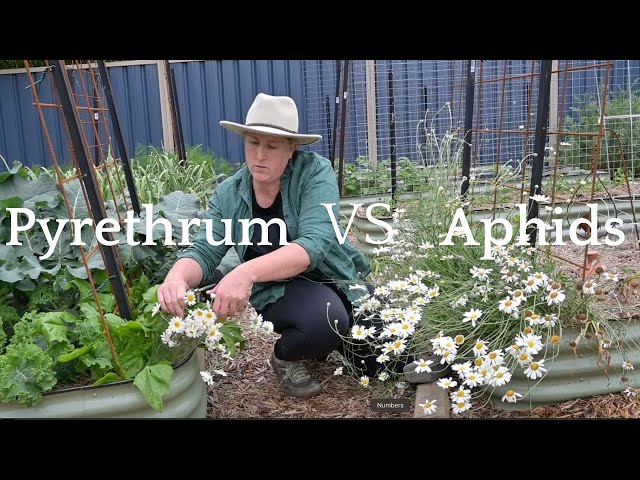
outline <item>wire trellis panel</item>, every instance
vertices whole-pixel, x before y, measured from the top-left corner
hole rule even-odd
[[[45,141],[48,146],[53,164],[53,173],[63,198],[64,205],[59,205],[55,212],[49,212],[57,218],[75,219],[81,221],[91,219],[93,224],[81,226],[81,243],[71,242],[71,232],[63,232],[64,238],[59,238],[59,244],[66,246],[71,244],[79,250],[80,258],[70,249],[61,248],[60,263],[69,269],[79,262],[84,269],[119,374],[124,378],[105,317],[105,313],[98,292],[101,286],[97,285],[95,272],[106,268],[120,316],[130,320],[132,316],[129,303],[130,289],[123,271],[118,249],[112,245],[104,245],[96,240],[95,227],[101,220],[107,218],[107,210],[122,223],[131,200],[119,160],[115,156],[111,140],[114,136],[109,124],[109,112],[103,93],[103,82],[98,73],[95,65],[88,61],[73,61],[67,66],[63,60],[48,60],[47,65],[49,73],[42,81],[50,82],[52,98],[40,99],[39,92],[40,88],[29,74],[30,85]],[[65,126],[69,158],[73,159],[74,168],[64,168],[54,150],[45,111],[60,115],[64,120],[53,123]],[[107,240],[113,240],[111,233],[107,231],[102,236]],[[25,67],[29,73],[29,63],[25,61]]]

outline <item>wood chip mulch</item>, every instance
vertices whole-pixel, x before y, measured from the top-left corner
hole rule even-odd
[[[374,412],[369,407],[369,399],[374,398],[391,398],[391,394],[375,387],[371,388],[361,386],[354,378],[333,375],[334,370],[340,365],[331,355],[326,362],[309,361],[307,366],[311,374],[317,379],[323,382],[323,391],[320,395],[307,399],[285,396],[269,363],[269,359],[278,335],[253,332],[247,323],[246,316],[238,321],[243,329],[243,335],[247,340],[246,348],[238,353],[231,366],[225,369],[229,375],[208,388],[208,418],[371,418],[394,417],[401,415],[397,413]],[[211,355],[207,352],[207,361]]]

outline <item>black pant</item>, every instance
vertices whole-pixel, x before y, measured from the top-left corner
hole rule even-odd
[[[299,275],[286,284],[284,296],[273,303],[267,305],[261,312],[264,320],[273,322],[275,332],[282,334],[275,346],[276,357],[283,360],[294,361],[305,359],[325,359],[328,354],[335,350],[341,353],[360,375],[376,376],[384,366],[375,360],[381,352],[375,352],[368,343],[351,338],[344,344],[342,338],[335,333],[336,328],[343,337],[351,337],[350,330],[354,323],[351,302],[335,283],[318,283],[307,279]],[[367,328],[375,324],[379,334],[383,321],[379,317],[359,324]],[[392,362],[390,368],[399,373],[408,360]],[[369,293],[373,293],[373,287],[367,284]]]
[[[262,314],[264,320],[272,322],[274,326],[274,331],[282,335],[275,345],[275,353],[277,358],[288,361],[295,361],[305,359],[322,359],[335,350],[341,350],[342,340],[335,330],[346,336],[351,324],[351,304],[341,290],[333,283],[318,283],[299,276],[286,283],[284,295],[275,302],[268,305],[258,313]]]

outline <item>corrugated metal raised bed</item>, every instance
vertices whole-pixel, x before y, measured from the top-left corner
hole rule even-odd
[[[531,380],[525,377],[520,368],[515,371],[510,382],[504,386],[496,388],[490,395],[490,400],[495,407],[505,410],[519,410],[533,408],[537,406],[555,404],[569,400],[622,391],[629,387],[640,388],[640,372],[622,370],[623,359],[630,362],[636,367],[640,366],[640,323],[632,320],[628,323],[623,321],[618,325],[620,346],[616,348],[614,339],[608,350],[611,356],[608,363],[605,355],[600,355],[598,347],[594,340],[587,341],[583,338],[578,341],[574,350],[569,343],[579,335],[577,331],[564,329],[557,357],[545,361],[546,376],[537,380]],[[524,395],[517,403],[502,402],[501,399],[509,389]]]
[[[186,362],[175,368],[172,379],[170,393],[163,398],[164,412],[158,412],[151,407],[131,381],[120,382],[93,387],[79,387],[47,393],[37,405],[30,407],[15,403],[0,403],[0,417],[5,418],[80,418],[84,417],[103,418],[127,417],[140,418],[205,418],[207,404],[206,385],[202,380],[200,374],[204,364],[204,354],[202,349],[197,349]]]

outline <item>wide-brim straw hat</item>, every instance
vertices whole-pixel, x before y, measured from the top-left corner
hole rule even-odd
[[[220,121],[220,125],[224,128],[238,134],[252,133],[290,138],[302,145],[309,145],[322,140],[322,135],[297,133],[299,123],[297,106],[292,98],[287,96],[275,96],[259,93],[247,113],[245,124],[241,124],[228,121]]]

